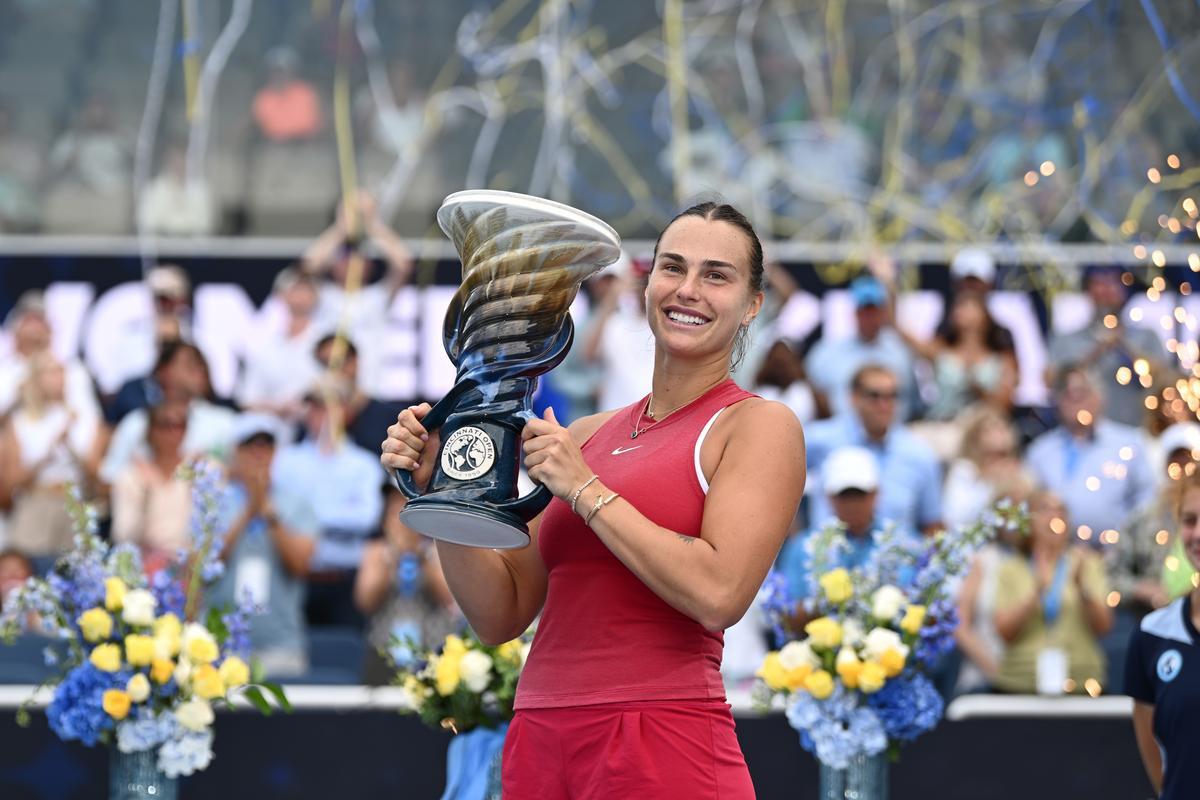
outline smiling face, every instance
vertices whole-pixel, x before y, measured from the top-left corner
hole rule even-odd
[[[691,358],[722,355],[727,361],[739,329],[752,321],[762,304],[763,293],[751,289],[750,243],[745,233],[733,224],[694,216],[683,216],[672,223],[662,235],[645,294],[648,321],[658,346],[671,355]]]

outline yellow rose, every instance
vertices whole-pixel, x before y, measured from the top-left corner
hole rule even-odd
[[[170,681],[175,669],[175,663],[171,660],[156,657],[152,659],[151,666],[150,675],[153,681],[161,685]]]
[[[787,678],[788,671],[782,666],[778,652],[772,651],[767,654],[762,664],[756,673],[772,691],[785,691],[789,689]]]
[[[102,696],[102,706],[104,711],[111,717],[116,720],[122,720],[128,715],[131,705],[131,697],[127,692],[115,689],[109,689],[104,692]]]
[[[828,617],[822,617],[808,623],[805,627],[805,631],[808,635],[811,645],[816,648],[831,649],[837,648],[841,644],[842,636],[841,625],[836,621]]]
[[[138,703],[143,702],[149,698],[151,690],[150,683],[146,676],[140,672],[134,674],[127,683],[126,691],[133,702]]]
[[[858,689],[867,694],[873,693],[882,688],[886,681],[886,670],[876,661],[867,661],[862,663],[858,676]]]
[[[248,665],[241,659],[236,656],[229,656],[220,664],[219,673],[225,685],[231,688],[247,684],[250,680],[250,671]]]
[[[179,641],[182,634],[182,624],[178,617],[173,613],[167,613],[158,617],[153,624],[153,634],[155,638],[162,638],[168,641],[174,640],[175,651],[171,655],[177,655],[179,647]]]
[[[97,606],[82,613],[77,620],[85,639],[90,642],[95,642],[105,639],[112,634],[113,620],[109,613]]]
[[[183,633],[181,643],[183,651],[194,664],[211,664],[219,655],[219,648],[212,634],[202,626],[196,623],[189,623]]]
[[[446,638],[444,643],[442,655],[460,656],[464,654],[467,650],[466,644],[462,638],[453,634],[449,634]]]
[[[909,605],[900,623],[901,630],[912,635],[917,635],[923,625],[926,614],[926,607],[923,605]]]
[[[906,660],[905,654],[893,649],[887,649],[879,656],[879,662],[886,672],[887,677],[894,677],[900,674],[904,668]]]
[[[105,579],[105,606],[109,612],[115,612],[121,610],[127,590],[127,587],[123,580],[118,577],[109,577]]]
[[[117,672],[121,667],[121,650],[118,644],[107,643],[99,645],[93,649],[88,660],[98,669],[105,672]]]
[[[460,665],[462,654],[455,652],[444,652],[437,660],[435,668],[435,683],[438,694],[442,696],[449,696],[456,690],[460,681]]]
[[[193,690],[196,695],[204,699],[209,700],[224,696],[225,692],[224,683],[217,669],[210,664],[202,664],[197,666],[191,677]]]
[[[832,694],[834,687],[834,682],[832,677],[826,670],[816,670],[807,677],[804,682],[804,689],[813,697],[818,700],[822,700],[828,697]]]
[[[125,637],[125,653],[127,661],[131,666],[138,667],[150,665],[154,655],[154,640],[149,636],[137,634],[130,634]]]
[[[846,687],[854,690],[858,685],[858,677],[862,669],[862,663],[852,649],[844,647],[839,653],[836,662],[836,671]]]
[[[840,604],[850,599],[853,593],[853,587],[849,573],[846,569],[839,567],[821,576],[819,583],[826,597],[831,603]]]
[[[521,660],[522,641],[518,640],[512,640],[501,645],[497,649],[497,653],[500,658],[519,664]]]

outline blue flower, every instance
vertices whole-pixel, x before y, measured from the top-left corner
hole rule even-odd
[[[911,741],[921,734],[934,728],[941,719],[944,709],[944,702],[934,686],[923,674],[910,672],[888,681],[883,688],[869,697],[868,704],[878,716],[888,737],[893,740]]]
[[[158,766],[167,776],[172,778],[187,775],[206,768],[213,758],[212,747],[213,735],[211,730],[203,732],[193,732],[177,727],[178,735],[164,742],[159,749]]]
[[[176,735],[180,726],[169,712],[156,715],[148,709],[137,709],[136,713],[116,726],[117,746],[120,751],[125,753],[146,751],[159,746]]]
[[[184,615],[186,596],[181,582],[173,569],[163,569],[155,573],[151,579],[150,584],[151,591],[157,602],[157,614],[172,613],[182,619]]]
[[[797,693],[787,710],[787,718],[792,727],[799,731],[801,747],[812,753],[824,764],[835,769],[845,769],[852,758],[861,755],[874,755],[886,749],[888,741],[881,720],[872,709],[858,706],[858,694],[844,690],[839,684],[832,695],[824,700],[816,700],[806,693]]]
[[[105,690],[124,687],[129,677],[128,673],[106,673],[97,669],[88,661],[70,671],[55,689],[52,701],[47,709],[47,718],[51,728],[63,741],[78,740],[89,747],[95,745],[102,734],[112,729],[114,721],[102,708],[102,697]]]

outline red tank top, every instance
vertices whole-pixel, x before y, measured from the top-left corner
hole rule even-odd
[[[548,570],[547,598],[519,685],[514,708],[545,708],[654,700],[725,699],[720,670],[723,647],[723,632],[712,632],[667,604],[624,566],[563,500],[555,499],[547,507],[540,525],[538,547]],[[586,461],[607,488],[619,494],[650,520],[672,532],[699,537],[706,494],[698,476],[696,442],[717,411],[751,396],[729,379],[632,439],[635,423],[650,424],[642,415],[646,399],[618,411],[581,447]]]

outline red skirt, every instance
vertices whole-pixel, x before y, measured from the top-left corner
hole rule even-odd
[[[518,710],[508,730],[503,751],[502,794],[508,800],[597,800],[612,798],[686,798],[693,800],[747,800],[756,796],[735,732],[734,721],[727,702],[716,700],[624,703],[574,707]]]

